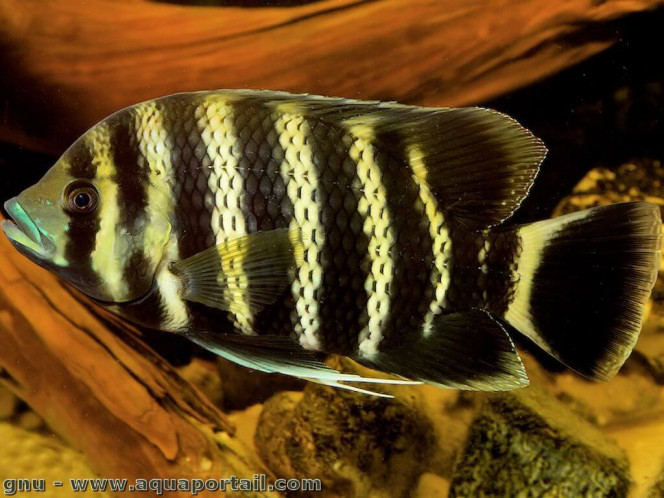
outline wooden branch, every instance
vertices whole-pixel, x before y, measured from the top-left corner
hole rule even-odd
[[[58,280],[23,257],[0,235],[0,380],[22,398],[58,432],[86,455],[94,469],[103,477],[138,478],[219,478],[232,475],[250,478],[256,473],[266,472],[254,453],[233,437],[233,429],[224,416],[192,386],[185,381],[163,360],[142,342],[138,334],[116,319],[104,323],[63,287]],[[184,493],[166,496],[190,496]],[[254,496],[277,496],[258,493]]]
[[[5,104],[0,139],[28,143],[58,153],[91,124],[127,104],[178,91],[243,87],[279,89],[351,97],[393,99],[417,104],[464,105],[480,102],[541,79],[607,48],[621,35],[609,23],[630,14],[663,6],[664,0],[522,0],[503,3],[491,0],[329,0],[279,8],[192,7],[141,0],[94,0],[58,2],[39,0],[4,0],[0,5],[0,47],[5,46],[4,81],[0,78]]]

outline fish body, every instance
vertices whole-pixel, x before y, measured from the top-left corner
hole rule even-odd
[[[528,379],[509,335],[516,330],[568,365],[590,378],[610,378],[625,360],[638,335],[643,307],[656,277],[661,222],[658,209],[643,202],[598,209],[521,227],[502,226],[527,194],[546,152],[541,142],[509,117],[488,109],[427,108],[261,91],[228,90],[175,95],[131,106],[100,122],[73,144],[41,181],[5,205],[15,223],[5,222],[2,229],[19,250],[115,312],[141,325],[185,335],[207,348],[250,367],[291,374],[329,384],[358,379],[328,369],[312,353],[338,353],[404,378],[455,388],[502,390],[526,385]],[[613,304],[618,308],[599,319],[595,310]]]

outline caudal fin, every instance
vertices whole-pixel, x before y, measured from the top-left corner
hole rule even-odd
[[[655,281],[660,259],[661,220],[659,208],[653,204],[636,202],[595,208],[516,228],[521,239],[521,253],[518,260],[518,283],[514,298],[503,316],[509,323],[543,349],[574,370],[591,379],[608,380],[614,376],[632,351],[641,328],[644,309]]]

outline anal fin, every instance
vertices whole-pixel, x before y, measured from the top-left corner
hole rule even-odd
[[[356,361],[368,367],[441,387],[469,390],[492,391],[502,391],[527,386],[528,380],[523,365],[509,336],[501,325],[487,313],[480,309],[438,316],[434,322],[433,329],[429,334],[411,334],[399,348],[381,350],[373,355],[357,358]]]

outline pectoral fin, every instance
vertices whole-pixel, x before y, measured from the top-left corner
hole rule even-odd
[[[241,316],[253,315],[282,296],[290,284],[289,272],[296,267],[298,260],[302,258],[302,244],[299,230],[277,229],[235,238],[201,252],[185,260],[173,264],[171,270],[182,279],[184,286],[184,298],[189,301],[196,302]]]

